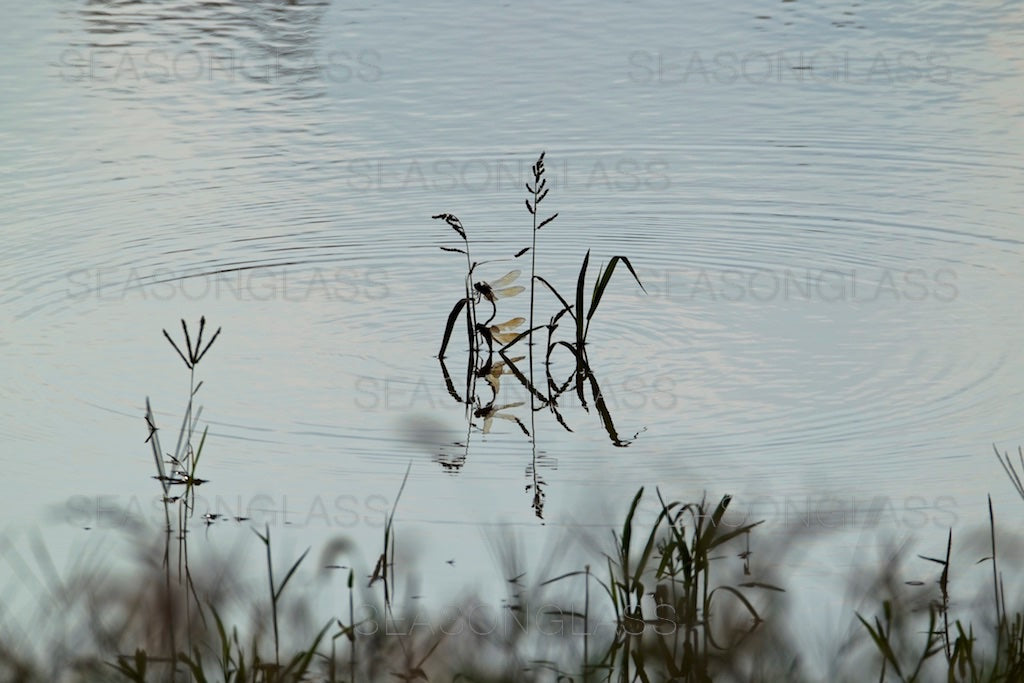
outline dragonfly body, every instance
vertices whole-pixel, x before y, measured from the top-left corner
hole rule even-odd
[[[474,283],[474,288],[478,295],[492,303],[494,303],[497,299],[511,297],[523,292],[525,288],[521,286],[508,286],[520,276],[521,270],[514,270],[492,282],[481,281]]]

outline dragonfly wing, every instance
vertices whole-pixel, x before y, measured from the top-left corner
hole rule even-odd
[[[524,317],[517,317],[502,323],[500,323],[492,326],[492,331],[498,331],[499,332],[508,331],[517,327],[526,321]],[[493,329],[497,327],[497,330]]]
[[[493,291],[495,298],[505,298],[517,295],[523,292],[525,288],[521,286],[515,286]]]
[[[508,273],[497,280],[489,283],[492,289],[498,289],[510,284],[520,276],[521,272],[520,270],[513,270]]]

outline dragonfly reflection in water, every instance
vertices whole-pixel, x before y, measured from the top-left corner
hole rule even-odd
[[[489,434],[492,427],[493,421],[496,418],[513,421],[517,424],[526,436],[530,436],[530,433],[520,419],[514,415],[501,412],[505,410],[523,405],[522,401],[498,405],[497,406],[493,401],[485,406],[477,408],[474,412],[474,417],[483,419],[482,434]]]
[[[485,378],[492,390],[495,399],[500,388],[500,380],[503,375],[510,375],[514,374],[510,368],[506,366],[505,361],[497,361],[491,367]],[[524,359],[526,356],[518,356],[509,359],[510,363],[514,364]]]

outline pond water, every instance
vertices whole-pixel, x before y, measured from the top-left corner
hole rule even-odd
[[[209,435],[201,468],[209,508],[276,524],[301,547],[340,532],[377,543],[381,523],[411,462],[397,517],[436,558],[457,558],[468,577],[479,564],[481,529],[513,527],[537,540],[553,527],[614,522],[640,485],[686,500],[729,492],[770,528],[837,527],[859,536],[866,528],[941,543],[949,524],[982,523],[989,491],[1009,516],[1020,510],[991,452],[1024,444],[1020,409],[1024,383],[1020,202],[1024,186],[1024,8],[999,2],[965,7],[925,1],[875,7],[843,2],[594,5],[582,4],[359,6],[328,2],[47,2],[12,5],[3,30],[3,248],[0,497],[9,534],[43,525],[54,548],[71,547],[116,524],[105,511],[123,505],[157,515],[143,408],[149,395],[159,426],[174,433],[188,392],[188,372],[160,331],[181,337],[179,318],[224,329],[197,372]],[[550,189],[542,207],[560,216],[538,233],[537,272],[569,296],[588,249],[592,271],[615,255],[628,256],[647,290],[644,294],[620,264],[591,326],[587,350],[624,448],[613,443],[596,411],[565,397],[565,429],[546,411],[535,415],[536,451],[513,420],[495,420],[489,434],[467,430],[467,411],[448,391],[436,356],[448,313],[463,292],[464,258],[437,248],[458,245],[457,234],[432,215],[450,211],[463,221],[477,260],[508,258],[532,239],[524,183],[542,150]],[[447,353],[456,384],[465,368],[466,337],[458,332]],[[527,316],[529,294],[501,301],[502,316]],[[538,319],[558,312],[556,299],[538,290]],[[491,280],[514,268],[530,265],[480,265],[480,276]],[[544,481],[543,521],[533,506],[533,479]],[[527,408],[508,409],[529,423]]]

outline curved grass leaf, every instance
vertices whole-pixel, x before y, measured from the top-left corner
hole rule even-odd
[[[568,312],[575,320],[575,316],[573,312],[572,307],[548,281],[541,276],[535,274],[534,279],[539,281],[547,287],[563,305],[563,311]],[[559,315],[561,315],[560,311]]]
[[[499,354],[505,362],[507,367],[512,373],[528,391],[542,402],[546,403],[547,399],[532,385],[530,381],[518,368],[514,362],[505,354],[504,349],[500,349]]]
[[[588,250],[583,261],[577,280],[576,293],[575,319],[576,325],[576,339],[577,347],[582,352],[585,339],[584,336],[584,320],[582,316],[583,306],[583,299],[585,284],[585,279],[590,257],[590,250]]]
[[[166,497],[169,491],[169,484],[164,466],[162,453],[157,432],[158,430],[155,423],[149,399],[147,396],[146,401],[146,421],[150,431],[149,439],[160,481]]]
[[[468,302],[468,298],[463,298],[458,301],[449,315],[446,325],[438,357],[443,358],[455,324],[462,308],[466,306]]]
[[[595,377],[588,367],[586,375],[590,382],[595,407],[601,418],[603,426],[614,446],[619,447],[627,447],[631,442],[631,440],[624,440],[620,438],[615,427],[600,388]]]
[[[602,267],[600,272],[592,294],[590,306],[585,319],[588,321],[593,317],[606,290],[616,266],[619,261],[623,262],[630,272],[642,290],[646,293],[646,291],[636,272],[628,258],[623,256],[614,256],[611,260],[606,268]]]

